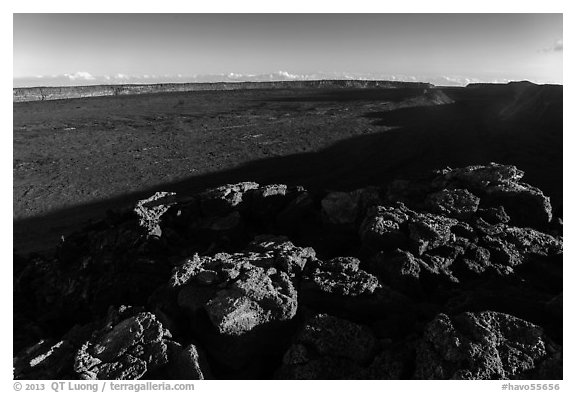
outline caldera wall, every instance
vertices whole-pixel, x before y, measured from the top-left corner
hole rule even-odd
[[[278,89],[335,88],[429,88],[433,85],[426,83],[362,80],[319,80],[315,81],[283,81],[261,82],[231,82],[209,83],[174,83],[143,85],[106,85],[84,86],[42,87],[13,88],[13,102],[24,102],[106,96],[176,92],[216,90],[270,89]]]

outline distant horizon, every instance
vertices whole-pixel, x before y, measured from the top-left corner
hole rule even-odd
[[[238,79],[232,80],[228,79],[216,80],[184,80],[176,81],[172,80],[164,81],[152,81],[150,77],[133,81],[114,82],[103,80],[86,81],[92,83],[76,84],[71,83],[63,84],[27,84],[13,85],[13,89],[40,88],[88,87],[105,86],[147,86],[167,84],[183,85],[188,84],[223,84],[260,83],[295,82],[341,81],[363,81],[386,82],[409,83],[427,83],[437,87],[465,87],[469,85],[482,84],[503,84],[527,82],[537,85],[554,85],[563,86],[563,83],[538,82],[526,79],[508,80],[478,81],[467,81],[467,83],[460,83],[448,80],[446,84],[439,84],[440,77],[434,83],[427,80],[409,79],[373,78],[332,78],[328,77],[299,79],[278,79],[260,80]],[[217,75],[205,75],[208,77],[214,77]],[[20,78],[23,79],[35,79],[33,78]],[[36,78],[44,80],[44,78]]]
[[[273,80],[352,79],[418,81],[441,85],[464,86],[470,83],[505,83],[511,80],[528,80],[538,84],[563,84],[563,14],[13,14],[13,87],[114,84],[228,82]]]

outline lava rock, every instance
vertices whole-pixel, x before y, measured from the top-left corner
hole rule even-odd
[[[461,279],[464,278],[477,278],[486,273],[491,266],[491,255],[489,250],[475,244],[471,244],[466,250],[464,254],[458,258],[452,266],[452,270],[457,277]]]
[[[211,321],[221,334],[239,336],[261,325],[274,321],[285,321],[294,317],[297,309],[297,294],[287,274],[283,272],[275,272],[267,271],[262,268],[253,268],[239,275],[239,279],[225,289],[217,292],[215,297],[208,302],[205,307]]]
[[[497,207],[493,207],[483,208],[478,209],[477,216],[481,218],[488,223],[492,225],[503,224],[510,222],[510,217],[506,213],[505,209],[501,206]]]
[[[444,189],[444,190],[434,193],[428,195],[425,202],[427,208],[433,213],[440,214],[459,219],[465,219],[471,217],[477,210],[481,199],[479,198],[465,189]]]
[[[520,181],[525,173],[512,165],[502,165],[494,163],[489,164],[448,170],[443,171],[441,175],[444,179],[455,186],[461,186],[477,193],[488,206],[496,207],[503,206],[510,217],[512,224],[520,226],[528,226],[537,228],[546,226],[552,220],[552,208],[549,199],[537,188]]]
[[[241,182],[243,183],[230,184],[211,189],[206,191],[200,195],[200,203],[202,211],[205,216],[222,216],[229,213],[243,202],[244,195],[247,191],[255,189],[259,187],[258,183],[252,182]]]
[[[405,296],[387,286],[381,285],[376,277],[360,268],[360,260],[350,257],[339,257],[326,261],[315,261],[306,267],[306,271],[300,285],[299,298],[301,303],[313,309],[329,313],[338,317],[369,320],[381,318],[384,314],[409,310],[412,306],[411,301]]]
[[[160,237],[162,234],[160,223],[161,218],[176,201],[176,194],[172,192],[156,192],[154,195],[146,199],[138,201],[134,209],[135,214],[138,216],[140,226],[145,232],[147,236],[153,236]]]
[[[365,327],[346,320],[325,314],[319,314],[307,321],[302,329],[296,337],[293,344],[285,353],[281,368],[276,372],[276,377],[280,379],[343,379],[349,377],[360,370],[373,357],[376,341],[370,330]]]
[[[263,223],[274,222],[276,216],[296,195],[301,189],[291,190],[285,184],[273,184],[271,185],[267,185],[248,191],[246,195],[249,200],[248,215],[252,218],[258,220]]]
[[[211,379],[212,375],[206,356],[202,350],[196,345],[190,344],[183,348],[179,343],[173,342],[167,342],[170,356],[170,363],[168,364],[169,372],[171,379],[186,380],[198,380]]]
[[[76,325],[59,340],[53,339],[43,339],[31,346],[17,353],[14,357],[14,379],[42,380],[45,379],[76,379],[77,376],[73,369],[76,350],[89,338],[94,328],[94,323],[84,325]]]
[[[428,324],[420,343],[417,348],[415,378],[420,379],[510,379],[536,368],[541,362],[555,354],[558,350],[557,346],[546,337],[540,327],[510,315],[489,311],[476,313],[464,313],[454,317],[441,314]]]
[[[302,285],[309,287],[311,290],[315,290],[331,294],[347,296],[356,296],[364,294],[372,294],[379,285],[377,278],[359,268],[360,260],[350,257],[338,257],[325,262],[321,261],[316,261],[316,268],[312,270],[306,275],[305,280]]]
[[[305,267],[308,262],[316,260],[316,251],[311,247],[298,247],[289,241],[287,237],[267,235],[259,235],[247,247],[247,251],[263,252],[268,253],[272,253],[274,260],[274,266],[278,269],[287,273],[292,278],[302,273]]]
[[[498,184],[486,188],[487,202],[496,206],[500,205],[504,207],[511,218],[510,222],[515,225],[522,226],[529,226],[537,228],[548,226],[552,218],[552,208],[549,197],[545,196],[542,191],[537,188],[524,183],[510,183]]]
[[[263,362],[270,352],[278,351],[282,344],[278,337],[291,328],[298,306],[297,294],[295,283],[302,269],[315,256],[314,249],[296,247],[283,237],[261,236],[252,242],[245,252],[232,254],[220,253],[211,256],[195,256],[175,269],[165,291],[160,291],[155,300],[156,306],[176,325],[183,325],[177,319],[183,314],[188,316],[188,323],[196,336],[202,342],[205,349],[221,366],[231,370],[241,370],[252,362]]]
[[[166,341],[170,335],[152,313],[144,312],[123,320],[114,326],[108,326],[94,333],[92,339],[84,344],[78,351],[75,358],[74,371],[83,379],[139,379],[168,363],[168,355]]]
[[[384,206],[376,206],[369,209],[359,229],[359,234],[362,242],[362,246],[365,252],[372,255],[379,251],[388,250],[392,250],[406,247],[408,242],[407,231],[407,222],[415,213],[406,208],[402,203],[395,206],[386,207]]]
[[[438,215],[427,213],[415,215],[408,222],[410,242],[413,250],[416,254],[421,255],[427,251],[449,243],[455,241],[455,235],[451,232],[451,228],[459,223],[457,220]]]
[[[420,274],[422,261],[418,261],[409,251],[399,249],[389,254],[381,252],[374,257],[371,264],[372,268],[384,282],[391,286],[392,288],[404,293],[415,295],[421,293],[420,278]]]
[[[524,176],[524,172],[512,165],[503,165],[495,163],[491,163],[488,165],[477,165],[460,168],[444,170],[441,175],[445,180],[455,183],[459,183],[465,186],[464,188],[477,189],[483,189],[494,184],[509,182],[517,182]]]

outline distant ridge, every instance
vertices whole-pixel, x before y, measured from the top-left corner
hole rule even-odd
[[[263,89],[284,89],[289,88],[293,89],[320,88],[419,88],[423,89],[435,87],[430,83],[376,80],[308,80],[304,81],[236,82],[190,83],[133,84],[112,85],[74,86],[50,87],[35,87],[13,88],[13,102],[24,102],[93,97],[125,95],[147,94],[173,92],[228,90]]]

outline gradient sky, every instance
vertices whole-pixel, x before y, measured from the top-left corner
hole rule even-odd
[[[269,73],[281,70],[296,74],[327,73],[378,74],[428,76],[456,76],[484,81],[525,79],[540,83],[562,83],[562,14],[233,14],[14,14],[13,78],[85,73],[92,75],[137,75],[254,74]]]

